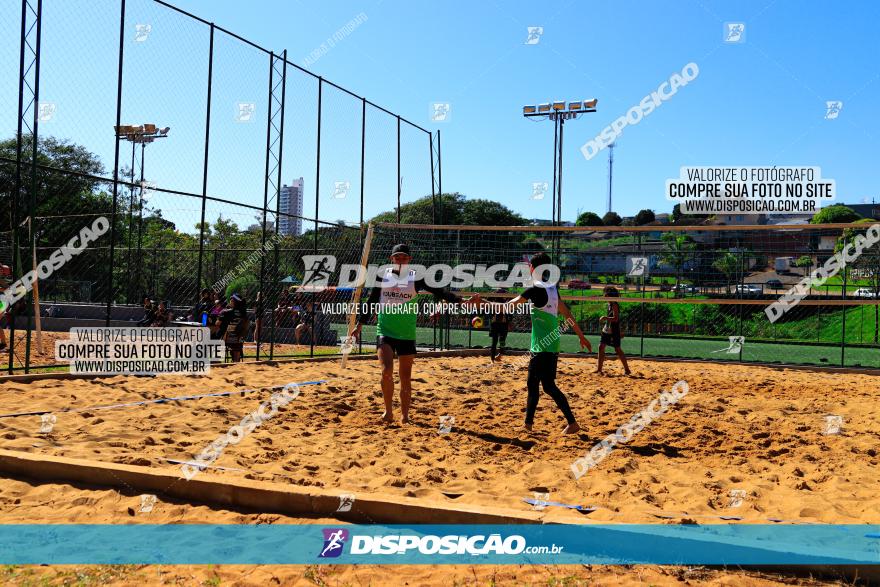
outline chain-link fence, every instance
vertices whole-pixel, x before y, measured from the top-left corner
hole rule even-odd
[[[0,102],[19,105],[0,114],[0,264],[11,268],[0,287],[14,286],[29,270],[39,272],[26,297],[8,311],[3,332],[8,344],[7,372],[55,365],[53,340],[73,326],[122,325],[146,321],[147,309],[162,303],[171,321],[200,321],[196,306],[203,292],[222,307],[234,292],[246,298],[252,321],[244,356],[255,358],[338,352],[338,327],[313,310],[314,299],[291,294],[303,277],[302,256],[321,252],[357,261],[363,246],[363,220],[435,192],[439,136],[298,65],[283,51],[271,51],[222,27],[158,0],[98,0],[84,4],[50,0],[24,0],[0,5],[0,74],[13,82],[1,85]],[[327,36],[353,35],[367,16],[360,15]]]
[[[377,264],[395,241],[413,243],[415,263],[425,266],[446,265],[467,270],[476,278],[486,267],[499,283],[537,252],[547,252],[560,270],[560,295],[596,348],[612,303],[618,303],[622,348],[627,354],[648,357],[669,357],[829,366],[880,367],[880,244],[861,248],[870,224],[858,223],[837,225],[691,226],[595,227],[503,227],[384,225],[377,227],[372,249]],[[444,315],[439,334],[426,315],[420,317],[419,344],[447,348],[490,347],[492,314],[483,313],[484,325],[475,329],[472,314]],[[530,317],[525,313],[511,315],[506,348],[525,350],[529,348]],[[523,291],[524,287],[493,287],[486,285],[463,288],[461,293],[478,292],[488,301],[506,302]],[[768,314],[768,307],[790,293],[794,302],[783,312]],[[569,332],[561,335],[562,351],[578,351],[578,339]]]

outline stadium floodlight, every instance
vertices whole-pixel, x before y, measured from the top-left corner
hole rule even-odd
[[[523,106],[523,116],[527,118],[537,117],[546,118],[554,121],[554,147],[553,206],[553,216],[552,221],[553,225],[561,225],[563,143],[563,130],[565,121],[575,119],[586,113],[596,112],[597,98],[593,98],[586,100],[576,100],[568,102],[557,100],[532,106]],[[554,243],[558,246],[558,240]]]
[[[143,229],[143,206],[146,184],[144,179],[145,147],[159,138],[167,138],[170,127],[166,127],[159,129],[157,125],[152,123],[147,123],[140,125],[124,125],[114,126],[116,137],[132,143],[129,191],[128,222],[129,232],[127,245],[128,251],[128,270],[127,281],[129,285],[126,295],[126,299],[130,304],[134,296],[134,288],[141,282],[140,275],[142,265],[139,261],[135,263],[137,267],[137,274],[135,278],[131,275],[132,261],[132,235],[134,231],[134,209],[138,209],[137,244],[137,254],[140,261]],[[135,175],[136,147],[139,143],[141,147],[140,168],[140,183],[135,183]],[[137,201],[135,197],[135,186],[139,186]]]

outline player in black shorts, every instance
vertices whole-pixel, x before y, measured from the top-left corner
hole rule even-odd
[[[492,304],[492,311],[490,319],[490,329],[491,347],[490,356],[492,363],[500,359],[506,347],[506,343],[507,335],[509,330],[510,316],[505,310],[503,298],[497,302]]]
[[[626,357],[621,347],[620,316],[619,303],[610,301],[607,305],[607,315],[600,317],[600,321],[603,325],[598,353],[598,360],[596,373],[602,373],[606,345],[610,345],[614,348],[618,358],[623,366],[625,374],[629,375],[631,372],[628,366]],[[603,293],[605,297],[618,297],[618,292],[616,288],[612,286],[606,286]]]

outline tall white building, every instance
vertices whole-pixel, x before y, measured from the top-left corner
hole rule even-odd
[[[303,211],[303,202],[304,180],[301,176],[299,179],[293,181],[291,186],[283,185],[280,191],[280,199],[279,206],[281,215],[278,220],[279,234],[287,236],[298,236],[302,234],[302,222],[301,218]]]

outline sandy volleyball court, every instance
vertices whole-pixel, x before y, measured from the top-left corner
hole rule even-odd
[[[42,433],[39,415],[0,419],[0,448],[175,470],[165,459],[190,459],[271,396],[270,386],[324,379],[324,385],[304,386],[298,398],[236,445],[228,445],[214,464],[238,471],[213,470],[216,474],[357,493],[375,491],[456,503],[482,504],[521,510],[532,509],[523,499],[546,493],[552,501],[596,507],[589,520],[620,522],[696,521],[709,524],[723,516],[758,522],[773,520],[834,523],[877,523],[880,519],[880,494],[876,491],[880,413],[876,376],[730,365],[633,361],[634,377],[624,377],[612,362],[605,377],[593,375],[594,359],[561,359],[558,379],[584,429],[578,436],[560,435],[564,422],[549,397],[542,397],[533,434],[521,429],[525,399],[524,370],[512,368],[516,357],[491,368],[483,358],[421,358],[415,364],[412,424],[387,426],[380,423],[379,369],[375,361],[351,361],[346,371],[336,361],[236,366],[213,370],[209,377],[120,377],[85,380],[50,379],[31,383],[3,382],[0,400],[4,413],[50,410],[54,416],[52,432]],[[679,380],[688,381],[689,395],[576,482],[570,464]],[[204,393],[264,388],[256,393],[106,410],[92,409],[66,414],[62,410]],[[826,414],[844,417],[840,434],[823,434]],[[455,417],[450,433],[439,433],[440,416]],[[562,508],[547,508],[549,517]]]
[[[553,565],[543,566],[507,565],[419,565],[415,566],[341,565],[326,566],[310,565],[58,565],[52,566],[8,565],[0,569],[0,582],[5,585],[111,585],[130,586],[147,584],[263,586],[267,585],[322,586],[341,586],[530,585],[575,587],[593,585],[616,586],[661,585],[682,586],[696,584],[714,586],[770,587],[785,585],[846,585],[834,579],[811,579],[807,573],[796,579],[765,572],[697,567]],[[0,521],[5,524],[28,523],[60,524],[65,523],[135,524],[142,523],[303,524],[340,525],[339,521],[323,518],[297,518],[276,514],[232,511],[159,498],[148,513],[142,512],[139,495],[103,488],[46,483],[41,484],[19,479],[1,479],[0,484]]]

